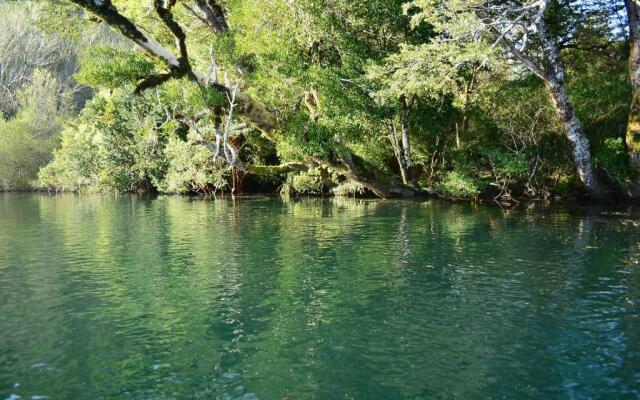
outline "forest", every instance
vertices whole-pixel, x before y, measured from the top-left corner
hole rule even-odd
[[[2,0],[0,4],[0,167],[0,191],[37,190],[57,192],[233,194],[266,193],[349,196],[408,197],[433,194],[452,199],[494,199],[508,203],[526,199],[613,199],[632,202],[640,197],[640,2],[633,0],[83,0],[18,1]]]

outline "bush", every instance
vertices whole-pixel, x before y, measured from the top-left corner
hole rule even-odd
[[[18,190],[29,189],[33,180],[37,175],[38,169],[48,161],[49,157],[49,153],[52,147],[48,140],[41,140],[33,135],[33,131],[31,125],[19,119],[15,119],[8,121],[0,121],[0,190]]]
[[[629,165],[624,141],[620,138],[606,138],[595,152],[595,157],[596,165],[605,171],[610,180],[616,184],[625,187],[631,183],[633,175],[633,171]]]
[[[37,177],[38,170],[50,160],[52,150],[56,146],[61,128],[61,120],[64,114],[64,104],[56,94],[59,86],[55,78],[47,71],[35,70],[31,85],[22,88],[17,95],[20,100],[20,108],[15,117],[8,120],[0,119],[0,190],[15,190],[30,189]]]
[[[498,197],[511,198],[512,187],[519,182],[522,178],[526,177],[529,169],[528,163],[525,157],[521,154],[506,153],[498,149],[492,149],[490,150],[483,150],[482,153],[488,162],[490,166],[493,179],[492,186],[496,187],[499,191]]]
[[[324,180],[319,169],[313,169],[306,172],[297,173],[288,175],[287,180],[281,189],[281,193],[287,195],[291,194],[306,195],[315,195],[323,193],[324,185]]]
[[[164,151],[168,164],[167,172],[163,181],[159,183],[158,189],[163,192],[172,193],[183,193],[191,191],[207,194],[212,191],[223,191],[229,187],[229,173],[230,169],[218,163],[216,163],[210,151],[201,146],[195,146],[177,139],[170,139]]]
[[[352,196],[361,195],[366,192],[366,188],[361,183],[351,180],[346,180],[331,190],[335,196]]]
[[[458,198],[475,198],[480,192],[478,181],[473,178],[456,171],[451,171],[445,176],[444,180],[436,185],[436,190],[447,196]]]
[[[147,60],[142,53],[128,50],[122,50],[106,46],[93,46],[86,49],[81,53],[80,60],[82,67],[75,77],[79,82],[95,88],[103,88],[116,89],[122,86],[123,83],[136,83],[141,77],[149,75],[154,71],[154,64]]]
[[[61,148],[55,151],[51,162],[40,170],[38,176],[37,187],[41,189],[51,189],[61,191],[84,191],[97,187],[97,177],[100,167],[100,160],[98,156],[98,147],[94,140],[92,129],[86,125],[70,126],[61,133]]]

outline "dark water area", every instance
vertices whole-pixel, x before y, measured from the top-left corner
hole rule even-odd
[[[21,194],[0,194],[0,399],[290,399],[640,399],[640,210],[631,208],[563,207],[505,210],[495,207],[428,201],[392,201],[321,199],[288,201],[264,198],[208,201],[183,197],[90,196]]]

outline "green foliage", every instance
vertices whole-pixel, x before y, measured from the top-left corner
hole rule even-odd
[[[85,124],[76,126],[70,125],[61,133],[61,148],[53,152],[53,161],[41,169],[38,175],[37,187],[45,189],[53,189],[61,191],[79,191],[97,187],[96,179],[99,169],[98,148],[94,140],[92,128]]]
[[[498,197],[511,198],[511,193],[513,185],[520,184],[521,179],[527,177],[529,170],[529,166],[526,158],[521,154],[507,153],[498,149],[482,149],[481,153],[488,163],[490,168],[493,180],[490,184],[499,190]]]
[[[154,69],[154,64],[137,51],[122,50],[111,47],[98,45],[84,49],[80,57],[81,69],[75,76],[80,83],[96,88],[104,88],[115,89],[127,84],[132,84],[153,73]]]
[[[175,110],[180,109],[185,115],[192,114],[196,114],[204,109],[218,105],[223,104],[224,100],[224,95],[216,91],[203,88],[194,82],[184,79],[177,80],[173,79],[165,83],[159,88],[157,101],[168,106]]]
[[[305,172],[294,174],[289,174],[286,182],[283,186],[281,192],[285,194],[312,195],[322,194],[324,190],[324,180],[319,169],[313,169]]]
[[[50,142],[41,140],[37,138],[32,134],[31,125],[19,117],[10,121],[0,121],[0,190],[14,190],[27,189],[31,187],[31,182],[37,174],[39,168],[47,162],[49,158],[49,152],[52,146]]]
[[[219,163],[216,163],[208,150],[201,146],[197,146],[171,137],[164,151],[168,164],[166,174],[159,186],[159,191],[170,193],[178,193],[195,192],[208,194],[212,191],[225,191],[229,186],[229,168]]]
[[[391,144],[390,132],[408,131],[411,148],[411,176],[423,186],[453,197],[473,198],[482,194],[495,195],[496,186],[503,195],[543,196],[572,190],[575,174],[568,145],[543,83],[507,56],[481,25],[472,6],[486,4],[480,0],[369,0],[356,2],[344,0],[225,0],[230,31],[214,35],[184,7],[173,7],[174,17],[186,30],[190,61],[196,71],[207,72],[211,64],[210,51],[214,50],[219,80],[232,85],[239,80],[241,89],[278,116],[280,129],[271,133],[278,143],[274,144],[249,127],[231,135],[243,161],[263,166],[302,160],[312,156],[344,168],[350,157],[357,169],[372,179],[388,181],[399,175],[398,156]],[[230,172],[190,137],[184,119],[225,104],[225,96],[185,79],[173,79],[136,97],[132,88],[147,75],[161,73],[167,68],[132,48],[108,45],[90,47],[83,52],[77,80],[100,91],[78,119],[68,123],[53,162],[41,172],[40,184],[66,190],[196,192],[208,193],[228,188]],[[625,44],[610,32],[600,15],[588,15],[568,5],[554,3],[548,14],[551,32],[576,47],[564,51],[570,94],[593,147],[596,163],[621,183],[629,179],[618,139],[628,111],[629,89],[625,62]],[[362,193],[362,183],[322,176],[318,171],[289,175],[285,182],[274,180],[268,184],[298,194],[320,194],[332,187],[335,194]],[[142,1],[115,0],[113,4],[170,50],[175,51],[174,38]],[[212,138],[215,117],[207,117],[198,123],[205,137]],[[590,49],[591,44],[611,45],[607,52]],[[537,48],[534,37],[528,49]]]
[[[16,116],[8,120],[0,119],[0,190],[12,190],[29,189],[36,177],[39,169],[49,161],[51,152],[57,143],[62,120],[65,115],[65,109],[64,96],[56,96],[59,85],[55,78],[47,71],[35,70],[31,85],[23,87],[18,94],[20,107]]]
[[[590,138],[593,149],[595,163],[615,186],[628,188],[633,180],[634,172],[628,162],[627,150],[621,137],[628,120],[629,106],[631,102],[631,91],[626,61],[618,57],[612,57],[607,54],[575,51],[570,54],[568,68],[571,73],[570,87],[576,106],[576,111],[581,119]],[[622,47],[623,43],[615,43],[610,46],[615,53],[623,54],[627,51]],[[595,33],[591,32],[590,37]]]
[[[595,158],[596,164],[600,166],[614,183],[624,188],[628,187],[632,181],[635,173],[629,164],[625,144],[622,138],[607,138],[597,149],[595,153]]]
[[[485,149],[482,153],[491,165],[493,172],[497,177],[512,180],[526,175],[528,168],[527,162],[523,155],[506,153],[498,149]]]
[[[150,190],[163,176],[166,164],[163,156],[164,146],[170,134],[169,127],[162,125],[163,111],[157,104],[150,101],[152,94],[148,94],[144,97],[135,97],[125,92],[119,91],[112,96],[105,94],[97,96],[86,106],[78,120],[63,133],[62,146],[56,153],[52,165],[43,171],[40,177],[40,186],[64,190],[119,191]]]
[[[457,198],[475,198],[480,192],[480,186],[476,179],[456,171],[452,171],[447,173],[445,177],[436,187],[437,190],[447,196]]]
[[[39,1],[28,1],[31,3],[38,6],[39,10],[36,15],[35,22],[36,27],[41,31],[50,34],[58,35],[65,38],[80,41],[84,35],[90,34],[94,28],[95,23],[82,17],[82,14],[77,6],[73,4],[57,0],[45,1]]]
[[[101,92],[86,106],[79,118],[69,124],[63,133],[61,147],[54,152],[53,161],[40,171],[38,187],[65,191],[100,192],[157,191],[171,193],[197,192],[206,194],[228,188],[229,168],[215,162],[211,153],[203,147],[194,143],[192,138],[185,133],[189,129],[178,121],[167,117],[167,113],[192,112],[194,93],[201,93],[196,85],[186,84],[182,86],[178,80],[154,90],[148,91],[138,96],[132,95],[128,89],[115,90],[111,93]]]

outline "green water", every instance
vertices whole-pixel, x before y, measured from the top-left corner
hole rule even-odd
[[[582,208],[520,209],[507,213],[496,207],[430,202],[331,200],[286,201],[267,199],[205,201],[180,197],[158,198],[0,194],[0,398],[102,399],[486,399],[640,399],[640,212],[630,209]]]

